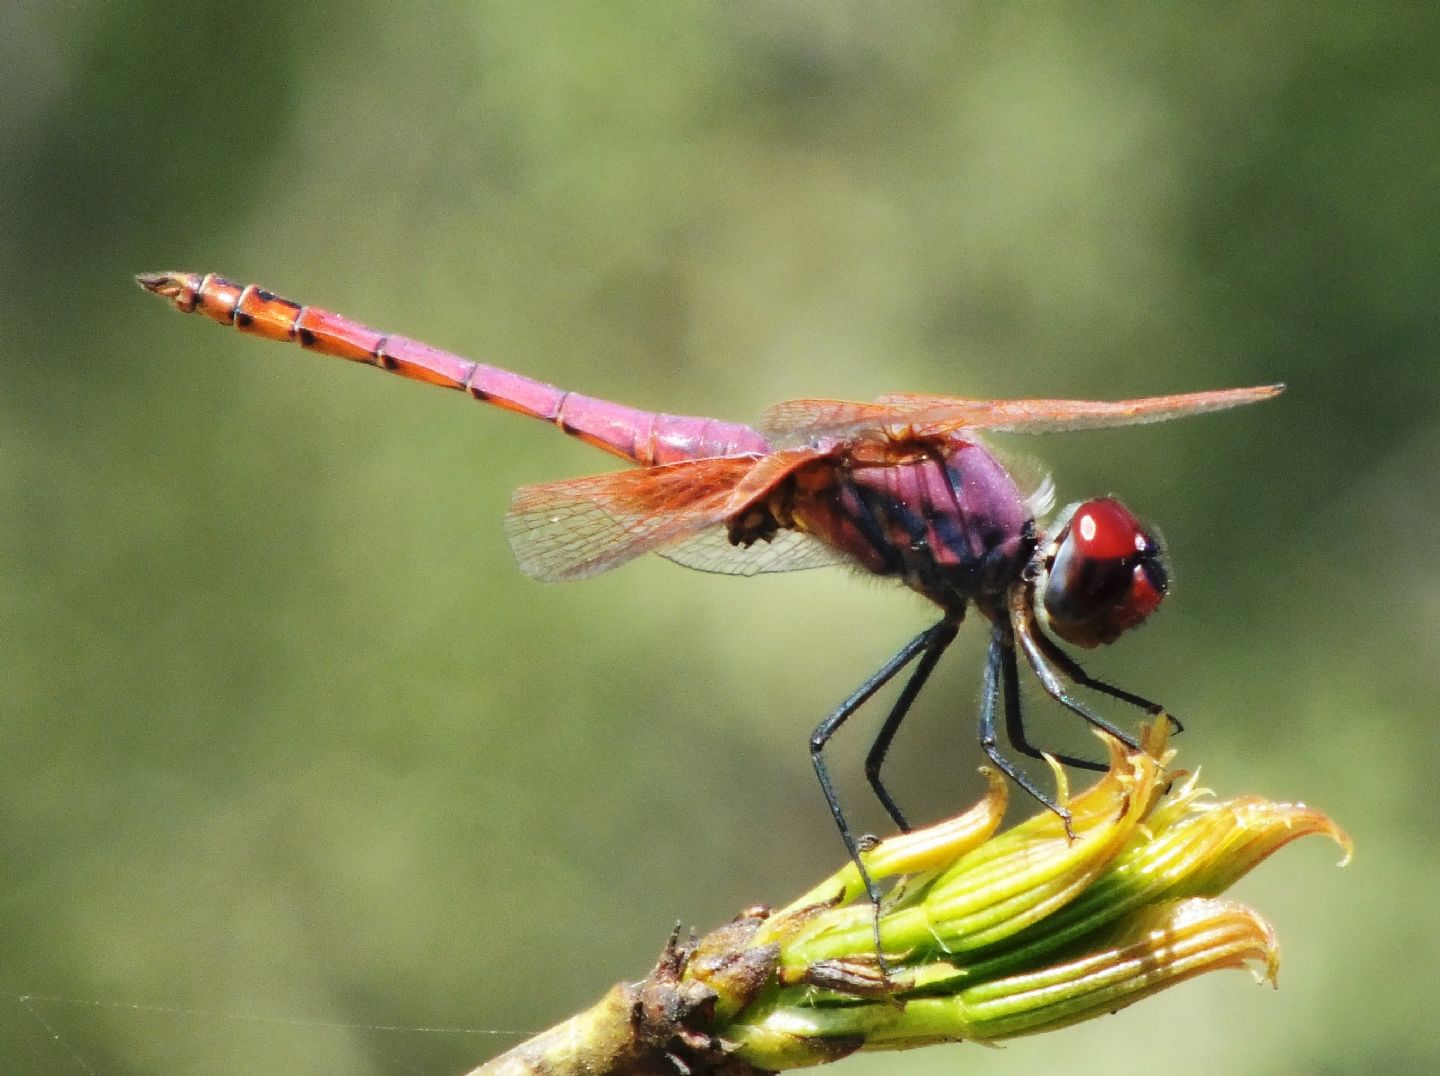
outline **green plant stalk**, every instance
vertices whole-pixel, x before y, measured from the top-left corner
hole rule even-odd
[[[1095,785],[1070,799],[1057,766],[1060,795],[1071,814],[1072,839],[1056,814],[1044,812],[1000,833],[1007,788],[994,774],[982,802],[956,819],[884,842],[863,856],[873,879],[892,882],[877,919],[851,863],[777,913],[756,909],[689,946],[671,940],[653,973],[639,983],[617,986],[599,1005],[475,1071],[481,1073],[647,1073],[665,1070],[733,1076],[820,1064],[862,1049],[902,1049],[945,1041],[990,1042],[1059,1028],[1118,1009],[1206,971],[1254,966],[1263,981],[1275,982],[1279,955],[1272,929],[1255,911],[1218,897],[1229,885],[1284,845],[1308,833],[1328,834],[1349,853],[1349,839],[1318,810],[1248,797],[1217,803],[1191,776],[1169,773],[1164,720],[1146,729],[1141,750],[1130,752],[1110,740],[1111,768]],[[877,925],[884,954],[883,966],[873,948]]]

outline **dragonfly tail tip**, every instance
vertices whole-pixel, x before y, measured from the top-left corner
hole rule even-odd
[[[203,286],[202,278],[194,274],[174,272],[138,273],[134,278],[137,284],[148,292],[161,296],[185,312],[195,309],[195,303]]]
[[[174,286],[176,274],[170,273],[141,273],[134,276],[134,281],[145,290],[158,294],[163,294],[169,286]]]

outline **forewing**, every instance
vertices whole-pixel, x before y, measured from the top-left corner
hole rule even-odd
[[[661,556],[683,566],[706,572],[741,576],[802,570],[846,563],[846,557],[808,534],[793,530],[780,530],[768,541],[760,540],[747,547],[730,543],[728,528],[716,525],[660,551]]]
[[[1262,386],[1112,401],[1092,401],[1052,399],[986,400],[916,394],[889,394],[870,404],[831,400],[795,400],[775,406],[765,413],[761,428],[773,439],[788,444],[818,438],[850,439],[855,438],[885,439],[895,435],[897,426],[904,434],[918,437],[937,436],[960,429],[989,430],[1000,432],[1056,432],[1148,423],[1254,403],[1278,395],[1283,385]]]
[[[774,442],[793,444],[815,436],[827,436],[833,431],[848,431],[858,427],[881,426],[887,421],[898,421],[903,412],[883,402],[870,403],[831,399],[794,399],[774,405],[763,412],[758,429]]]
[[[514,495],[505,522],[506,534],[522,572],[544,580],[572,580],[598,574],[661,546],[684,539],[725,520],[735,487],[766,457],[740,456],[696,460],[520,488]]]
[[[880,403],[891,406],[904,415],[903,422],[926,434],[964,428],[1002,432],[1055,432],[1143,424],[1227,409],[1271,398],[1283,391],[1283,385],[1262,386],[1140,398],[1118,401],[1093,401],[1057,399],[981,400],[907,394],[882,397]]]

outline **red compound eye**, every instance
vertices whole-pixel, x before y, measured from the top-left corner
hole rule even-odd
[[[1149,540],[1137,518],[1116,500],[1107,498],[1085,502],[1077,510],[1071,522],[1072,536],[1078,550],[1083,556],[1104,559],[1122,559],[1144,550]]]
[[[1125,631],[1144,621],[1162,602],[1169,582],[1160,545],[1129,510],[1113,498],[1102,498],[1081,503],[1062,532],[1049,565],[1043,600],[1048,623],[1061,637],[1079,646],[1091,647],[1112,641]]]

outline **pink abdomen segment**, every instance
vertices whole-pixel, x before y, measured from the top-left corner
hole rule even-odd
[[[240,285],[213,274],[165,273],[136,277],[144,288],[169,299],[182,312],[199,312],[216,321],[267,339],[296,342],[308,350],[376,366],[415,380],[467,392],[474,398],[557,425],[562,431],[630,461],[646,466],[703,458],[770,451],[769,442],[749,426],[701,417],[669,415],[638,409],[575,393],[493,366],[476,362],[401,336],[382,333],[331,312],[293,302],[253,285]]]

